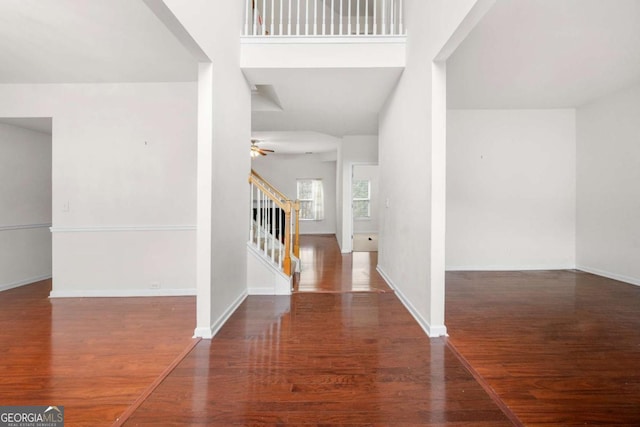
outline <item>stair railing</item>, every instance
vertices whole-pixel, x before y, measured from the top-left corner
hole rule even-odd
[[[405,36],[403,0],[244,0],[245,4],[244,27],[243,36],[272,37],[313,37],[334,36],[351,37],[374,36]]]
[[[257,250],[261,252],[274,263],[287,275],[292,275],[292,255],[299,258],[299,202],[290,200],[286,196],[258,174],[252,170],[249,178],[250,190],[250,200],[251,214],[249,240]]]

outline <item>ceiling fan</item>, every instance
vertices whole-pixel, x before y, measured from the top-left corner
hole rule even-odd
[[[272,153],[275,151],[273,150],[260,148],[257,144],[261,142],[260,140],[255,139],[251,139],[251,157],[256,157],[261,155],[266,157],[267,153]]]

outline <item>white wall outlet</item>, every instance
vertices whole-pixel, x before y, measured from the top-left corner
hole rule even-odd
[[[160,282],[155,281],[150,283],[150,288],[153,289],[160,289],[161,287]]]
[[[62,211],[65,212],[69,212],[70,210],[70,205],[69,201],[65,201],[63,204]]]

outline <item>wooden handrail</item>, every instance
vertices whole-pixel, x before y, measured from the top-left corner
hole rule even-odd
[[[249,182],[257,182],[258,180],[265,184],[270,190],[272,192],[276,194],[281,197],[282,200],[285,200],[290,201],[290,199],[271,184],[260,175],[252,169],[251,172],[250,179],[249,177]]]
[[[263,182],[253,179],[253,177],[250,177],[249,182],[257,187],[273,201],[282,209],[287,213],[291,213],[291,208],[292,202],[285,198],[284,201],[276,197],[270,192],[270,188],[264,185]]]

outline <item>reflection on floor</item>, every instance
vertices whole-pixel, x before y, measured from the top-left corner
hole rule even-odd
[[[512,425],[448,347],[444,339],[430,340],[392,293],[302,293],[281,297],[249,297],[233,315],[212,341],[203,340],[141,406],[125,425],[274,426],[456,426],[467,425],[493,427]]]
[[[302,267],[302,271],[297,282],[296,291],[301,292],[390,292],[390,288],[376,270],[378,256],[378,252],[355,252],[351,254],[345,254],[341,253],[334,235],[302,235],[300,243],[300,256]]]
[[[446,322],[452,343],[504,402],[526,426],[581,426],[585,425],[640,426],[640,287],[577,271],[566,271],[458,272],[447,273]]]

